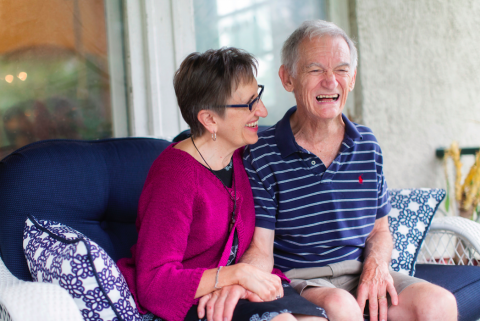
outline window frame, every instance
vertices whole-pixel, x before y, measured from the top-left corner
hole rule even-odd
[[[195,35],[193,15],[193,0],[124,0],[125,46],[125,66],[127,82],[127,93],[129,124],[129,135],[170,139],[188,127],[182,118],[178,108],[172,82],[174,73],[187,55],[195,50]]]

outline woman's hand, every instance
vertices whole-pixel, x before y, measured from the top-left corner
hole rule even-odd
[[[205,315],[205,310],[206,310],[207,321],[229,321],[232,319],[234,310],[237,304],[239,299],[247,299],[253,302],[262,302],[263,300],[255,294],[238,285],[233,285],[224,287],[221,289],[208,294],[204,296],[199,300],[197,312],[199,319],[202,319]]]
[[[239,285],[248,290],[256,294],[264,301],[272,301],[283,297],[283,287],[280,278],[276,275],[269,273],[267,273],[251,265],[243,263],[237,263],[231,267],[236,269],[234,272]]]
[[[279,277],[270,273],[267,273],[251,265],[244,263],[239,263],[234,265],[221,267],[222,269],[215,268],[204,271],[195,295],[195,298],[200,298],[218,289],[232,285],[240,285],[247,290],[256,294],[264,301],[271,301],[283,297],[283,286]],[[217,288],[213,287],[216,283]]]

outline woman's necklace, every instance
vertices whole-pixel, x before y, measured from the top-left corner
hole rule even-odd
[[[212,169],[203,156],[195,144],[193,137],[192,135],[191,137],[192,143],[199,154],[212,173],[219,179],[233,203],[233,209],[231,217],[231,223],[230,221],[229,231],[231,231],[235,222],[236,201],[236,184],[234,176],[233,178],[234,194],[233,198],[232,196],[228,189],[223,182]],[[232,175],[234,174],[233,172]]]

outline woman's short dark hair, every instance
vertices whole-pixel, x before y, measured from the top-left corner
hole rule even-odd
[[[229,47],[216,50],[208,50],[202,54],[197,52],[188,55],[181,64],[174,77],[174,87],[178,104],[181,110],[182,116],[191,129],[191,133],[195,137],[201,136],[205,129],[202,124],[198,121],[197,116],[201,110],[211,110],[216,112],[219,116],[223,117],[225,112],[225,104],[241,83],[249,83],[253,81],[257,73],[257,60],[250,54],[243,50]]]

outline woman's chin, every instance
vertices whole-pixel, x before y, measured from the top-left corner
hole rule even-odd
[[[255,135],[249,135],[249,137],[246,137],[245,142],[247,143],[244,145],[250,145],[255,144],[258,140],[258,136],[255,131]]]

